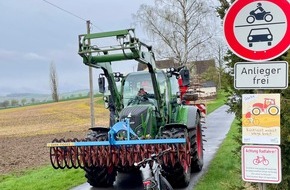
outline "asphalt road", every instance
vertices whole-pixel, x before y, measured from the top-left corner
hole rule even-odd
[[[187,188],[179,189],[177,190],[192,190],[197,182],[201,176],[205,174],[208,169],[208,167],[215,154],[226,135],[235,116],[231,113],[227,113],[228,106],[222,106],[207,116],[206,121],[206,125],[207,129],[204,129],[204,133],[206,142],[204,142],[204,166],[202,171],[197,173],[193,173],[191,176],[191,182]],[[142,176],[141,172],[137,175],[118,173],[116,180],[113,187],[109,188],[96,188],[92,187],[87,183],[81,185],[72,189],[73,190],[138,190],[143,189],[142,184]],[[147,168],[144,169],[146,172]],[[147,175],[145,171],[145,175]]]

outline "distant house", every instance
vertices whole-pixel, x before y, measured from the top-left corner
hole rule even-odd
[[[175,62],[174,61],[173,57],[172,59],[169,59],[156,61],[156,67],[159,69],[164,69],[172,67],[177,68],[179,65]],[[147,66],[145,64],[139,63],[138,66],[137,70],[140,71],[147,69]]]
[[[215,67],[215,63],[214,59],[209,59],[211,60],[206,60],[196,61],[189,63],[189,67],[193,68],[192,67],[192,64],[195,72],[195,74],[192,78],[191,83],[191,88],[195,90],[204,93],[199,93],[199,96],[204,97],[211,97],[216,95],[216,84],[212,81],[202,81],[200,76],[205,72],[211,67]],[[172,59],[160,60],[156,61],[156,67],[159,69],[164,69],[172,67],[176,68],[179,67],[179,64],[175,62],[173,58]],[[148,67],[144,64],[140,63],[139,62],[137,71],[145,70]]]
[[[196,61],[192,63],[196,66],[195,67],[196,74],[200,75],[207,71],[207,69],[209,69],[211,67],[215,67],[215,60],[213,59],[209,59],[211,60],[206,60]]]

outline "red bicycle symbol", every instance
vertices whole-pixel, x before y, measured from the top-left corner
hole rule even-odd
[[[256,166],[257,165],[261,163],[263,163],[263,165],[268,165],[269,164],[269,160],[268,160],[263,156],[259,157],[258,155],[257,158],[254,159],[253,162]]]

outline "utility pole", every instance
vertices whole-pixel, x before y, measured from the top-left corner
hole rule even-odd
[[[91,127],[93,128],[95,124],[94,109],[94,98],[93,81],[93,73],[92,68],[93,67],[89,66],[89,79],[90,91],[89,95],[90,93],[90,106],[91,122]],[[90,20],[89,20],[85,23],[87,23],[87,34],[90,34]],[[88,40],[88,46],[92,45],[91,44],[91,42],[89,38]]]

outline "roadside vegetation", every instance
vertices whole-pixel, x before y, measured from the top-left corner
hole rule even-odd
[[[241,177],[240,169],[241,165],[240,155],[236,155],[236,149],[240,146],[235,139],[237,135],[238,137],[239,131],[239,125],[237,120],[234,120],[230,129],[224,141],[217,152],[208,169],[206,173],[197,184],[194,189],[197,190],[212,190],[239,189],[245,185]]]
[[[214,190],[236,189],[240,189],[244,187],[244,183],[241,177],[240,169],[241,163],[240,158],[240,154],[237,154],[237,150],[240,146],[236,139],[240,136],[239,128],[239,124],[238,120],[234,120],[228,133],[224,141],[221,145],[214,158],[211,162],[206,173],[197,184],[193,190],[209,190],[216,189]],[[208,114],[212,112],[221,106],[224,105],[227,99],[227,93],[221,90],[217,95],[217,99],[207,104],[207,110]]]
[[[212,112],[221,106],[225,104],[226,98],[226,94],[223,90],[219,90],[217,94],[217,98],[215,100],[211,101],[210,100],[207,104],[207,114],[211,113]]]
[[[40,190],[47,189],[66,190],[83,183],[86,181],[83,170],[79,169],[75,169],[67,170],[69,169],[61,170],[55,170],[50,166],[51,165],[31,170],[20,173],[15,173],[8,175],[0,175],[0,189],[3,190]]]

